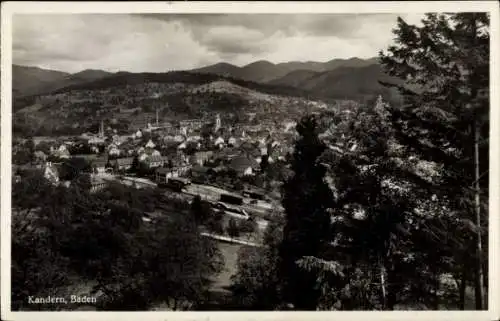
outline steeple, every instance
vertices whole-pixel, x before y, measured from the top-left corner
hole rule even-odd
[[[104,127],[103,120],[101,120],[99,130],[99,137],[102,138],[104,137]]]
[[[216,119],[215,127],[214,131],[217,132],[221,127],[221,121],[220,114],[217,114]]]

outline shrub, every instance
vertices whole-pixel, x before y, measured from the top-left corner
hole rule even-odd
[[[228,235],[233,238],[236,237],[238,237],[240,233],[240,230],[234,218],[231,218],[229,221],[228,226],[226,230]]]

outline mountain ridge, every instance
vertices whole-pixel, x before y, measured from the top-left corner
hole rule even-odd
[[[229,76],[235,78],[240,78],[245,80],[266,83],[275,81],[296,70],[308,70],[318,72],[323,72],[335,69],[341,67],[364,67],[378,63],[378,58],[375,57],[367,59],[363,59],[355,57],[345,59],[336,58],[325,62],[307,61],[305,62],[299,61],[284,62],[275,64],[266,60],[260,60],[238,67],[238,66],[222,62],[211,65],[189,70],[190,72],[205,73],[210,73],[220,75]]]

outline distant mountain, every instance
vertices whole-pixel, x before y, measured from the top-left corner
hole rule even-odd
[[[255,82],[265,83],[273,79],[281,77],[289,71],[282,66],[278,66],[268,61],[259,61],[240,67],[226,63],[219,63],[197,69],[189,70],[192,72],[206,74],[212,74],[232,78]]]
[[[397,81],[383,72],[382,66],[374,64],[363,67],[340,67],[333,70],[314,74],[310,77],[305,79],[300,79],[299,85],[295,84],[297,87],[315,94],[316,95],[340,99],[344,98],[349,99],[364,99],[375,95],[382,94],[391,99],[398,99],[397,93],[381,85],[378,81],[391,82]],[[286,83],[281,84],[286,86]]]
[[[291,72],[294,72],[299,70],[304,71],[324,72],[333,70],[342,67],[350,67],[355,68],[360,67],[364,67],[378,63],[377,58],[364,59],[356,58],[348,59],[335,59],[325,62],[313,62],[315,61],[301,62],[294,61],[284,63],[274,64],[268,61],[259,61],[240,67],[225,63],[220,63],[197,69],[191,70],[192,72],[203,73],[210,73],[223,76],[242,79],[244,80],[263,83],[276,83],[275,81],[285,76]]]
[[[19,96],[30,95],[38,91],[49,84],[62,80],[70,75],[69,73],[51,70],[44,69],[36,67],[31,67],[16,65],[12,65],[12,86],[13,94],[15,97]]]
[[[58,71],[43,69],[36,67],[30,67],[17,65],[13,65],[12,73],[13,83],[13,95],[16,97],[33,95],[51,92],[68,86],[89,82],[112,75],[113,74],[105,71],[88,69],[74,74]]]
[[[292,72],[297,70],[318,71],[324,71],[325,65],[325,63],[319,62],[309,61],[305,62],[291,61],[292,62],[280,63],[276,65],[283,68],[284,68],[289,72],[287,73]]]
[[[113,74],[113,73],[108,72],[101,70],[89,69],[87,69],[80,72],[72,74],[66,79],[69,79],[81,81],[91,81],[109,76]]]
[[[212,65],[196,69],[191,70],[192,72],[201,73],[205,74],[206,73],[223,76],[226,77],[235,77],[235,75],[238,79],[239,73],[241,68],[237,66],[227,63],[221,62],[223,63],[219,63]]]
[[[378,64],[378,58],[362,59],[354,57],[353,58],[347,59],[334,59],[324,63],[323,68],[321,71],[330,71],[334,70],[338,68],[345,67],[356,68],[365,67]]]
[[[352,67],[342,66],[329,71],[320,72],[305,70],[299,70],[293,71],[282,77],[271,81],[270,84],[295,87],[311,93],[319,97],[325,97],[339,99],[347,99],[362,100],[382,93],[388,99],[398,100],[399,96],[394,90],[390,90],[379,83],[379,81],[390,82],[398,81],[385,73],[380,65],[376,64],[369,64],[363,67],[357,67]]]
[[[320,74],[322,72],[302,69],[298,69],[288,73],[284,76],[273,80],[268,83],[270,84],[279,85],[294,86],[292,87],[302,88],[307,80],[315,76]]]

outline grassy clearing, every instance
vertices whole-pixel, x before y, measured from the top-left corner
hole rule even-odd
[[[236,244],[231,244],[223,242],[219,242],[218,244],[221,251],[224,257],[225,263],[223,271],[216,276],[213,285],[213,290],[219,291],[224,289],[231,284],[230,278],[237,272],[237,264],[238,252],[242,245]]]

